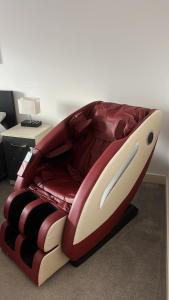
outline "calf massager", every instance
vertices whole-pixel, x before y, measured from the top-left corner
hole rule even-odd
[[[113,231],[115,233],[137,214],[133,210],[130,203],[140,184],[148,167],[158,138],[161,121],[161,112],[158,110],[98,101],[89,104],[69,116],[48,133],[36,146],[28,152],[18,172],[18,176],[13,191],[5,201],[4,210],[5,220],[1,226],[0,233],[0,245],[3,251],[18,264],[21,269],[39,286],[55,272],[69,261],[77,265],[87,257],[109,237]]]

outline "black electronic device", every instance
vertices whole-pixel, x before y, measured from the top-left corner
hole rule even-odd
[[[25,120],[21,122],[21,126],[28,127],[38,127],[43,123],[41,121],[33,120]]]

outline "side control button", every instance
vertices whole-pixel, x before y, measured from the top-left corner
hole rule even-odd
[[[148,145],[152,143],[154,136],[153,132],[150,132],[147,138],[147,143]]]

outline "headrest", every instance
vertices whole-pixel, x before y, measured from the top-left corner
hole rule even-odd
[[[149,113],[149,110],[144,108],[138,107],[136,107],[125,105],[121,108],[121,111],[123,111],[129,115],[133,116],[135,121],[138,123],[143,120],[145,116]]]
[[[104,102],[99,102],[101,103],[97,103],[94,107],[93,112],[94,117],[102,117],[106,119],[107,119],[108,115],[112,114],[120,110],[121,106],[120,104]]]
[[[83,112],[79,112],[74,115],[69,121],[71,131],[74,136],[79,136],[82,132],[84,133],[91,123],[93,134],[99,138],[110,142],[116,139],[122,138],[128,135],[132,131],[136,128],[137,124],[143,120],[145,116],[149,113],[149,110],[144,108],[131,106],[123,104],[119,104],[107,102],[99,102],[94,106],[91,114],[89,120]]]
[[[113,140],[122,138],[124,135],[125,121],[119,118],[114,119],[114,122],[111,121],[113,120],[106,120],[102,118],[96,117],[93,122],[92,127],[94,130],[94,135],[99,138],[107,141],[112,142]]]
[[[112,122],[113,120],[114,119],[123,120],[123,121],[125,125],[123,129],[123,137],[127,136],[137,125],[137,123],[134,118],[133,115],[131,115],[125,112],[121,111],[119,111],[119,112],[115,114],[112,118]]]
[[[88,128],[92,121],[92,119],[87,119],[87,118],[83,112],[80,112],[76,114],[70,119],[69,123],[72,134],[76,136],[80,135],[81,133],[85,131],[86,128]]]
[[[99,136],[106,140],[111,141],[114,139],[119,139],[124,137],[128,135],[137,125],[140,121],[142,121],[149,111],[148,110],[143,108],[125,105],[110,103],[102,102],[97,104],[96,104],[93,111],[93,127],[97,136],[99,137]]]

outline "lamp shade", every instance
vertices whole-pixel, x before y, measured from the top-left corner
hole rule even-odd
[[[40,113],[40,99],[36,98],[25,97],[18,99],[18,103],[19,113],[22,114],[28,114],[33,115],[31,114],[36,114]]]

